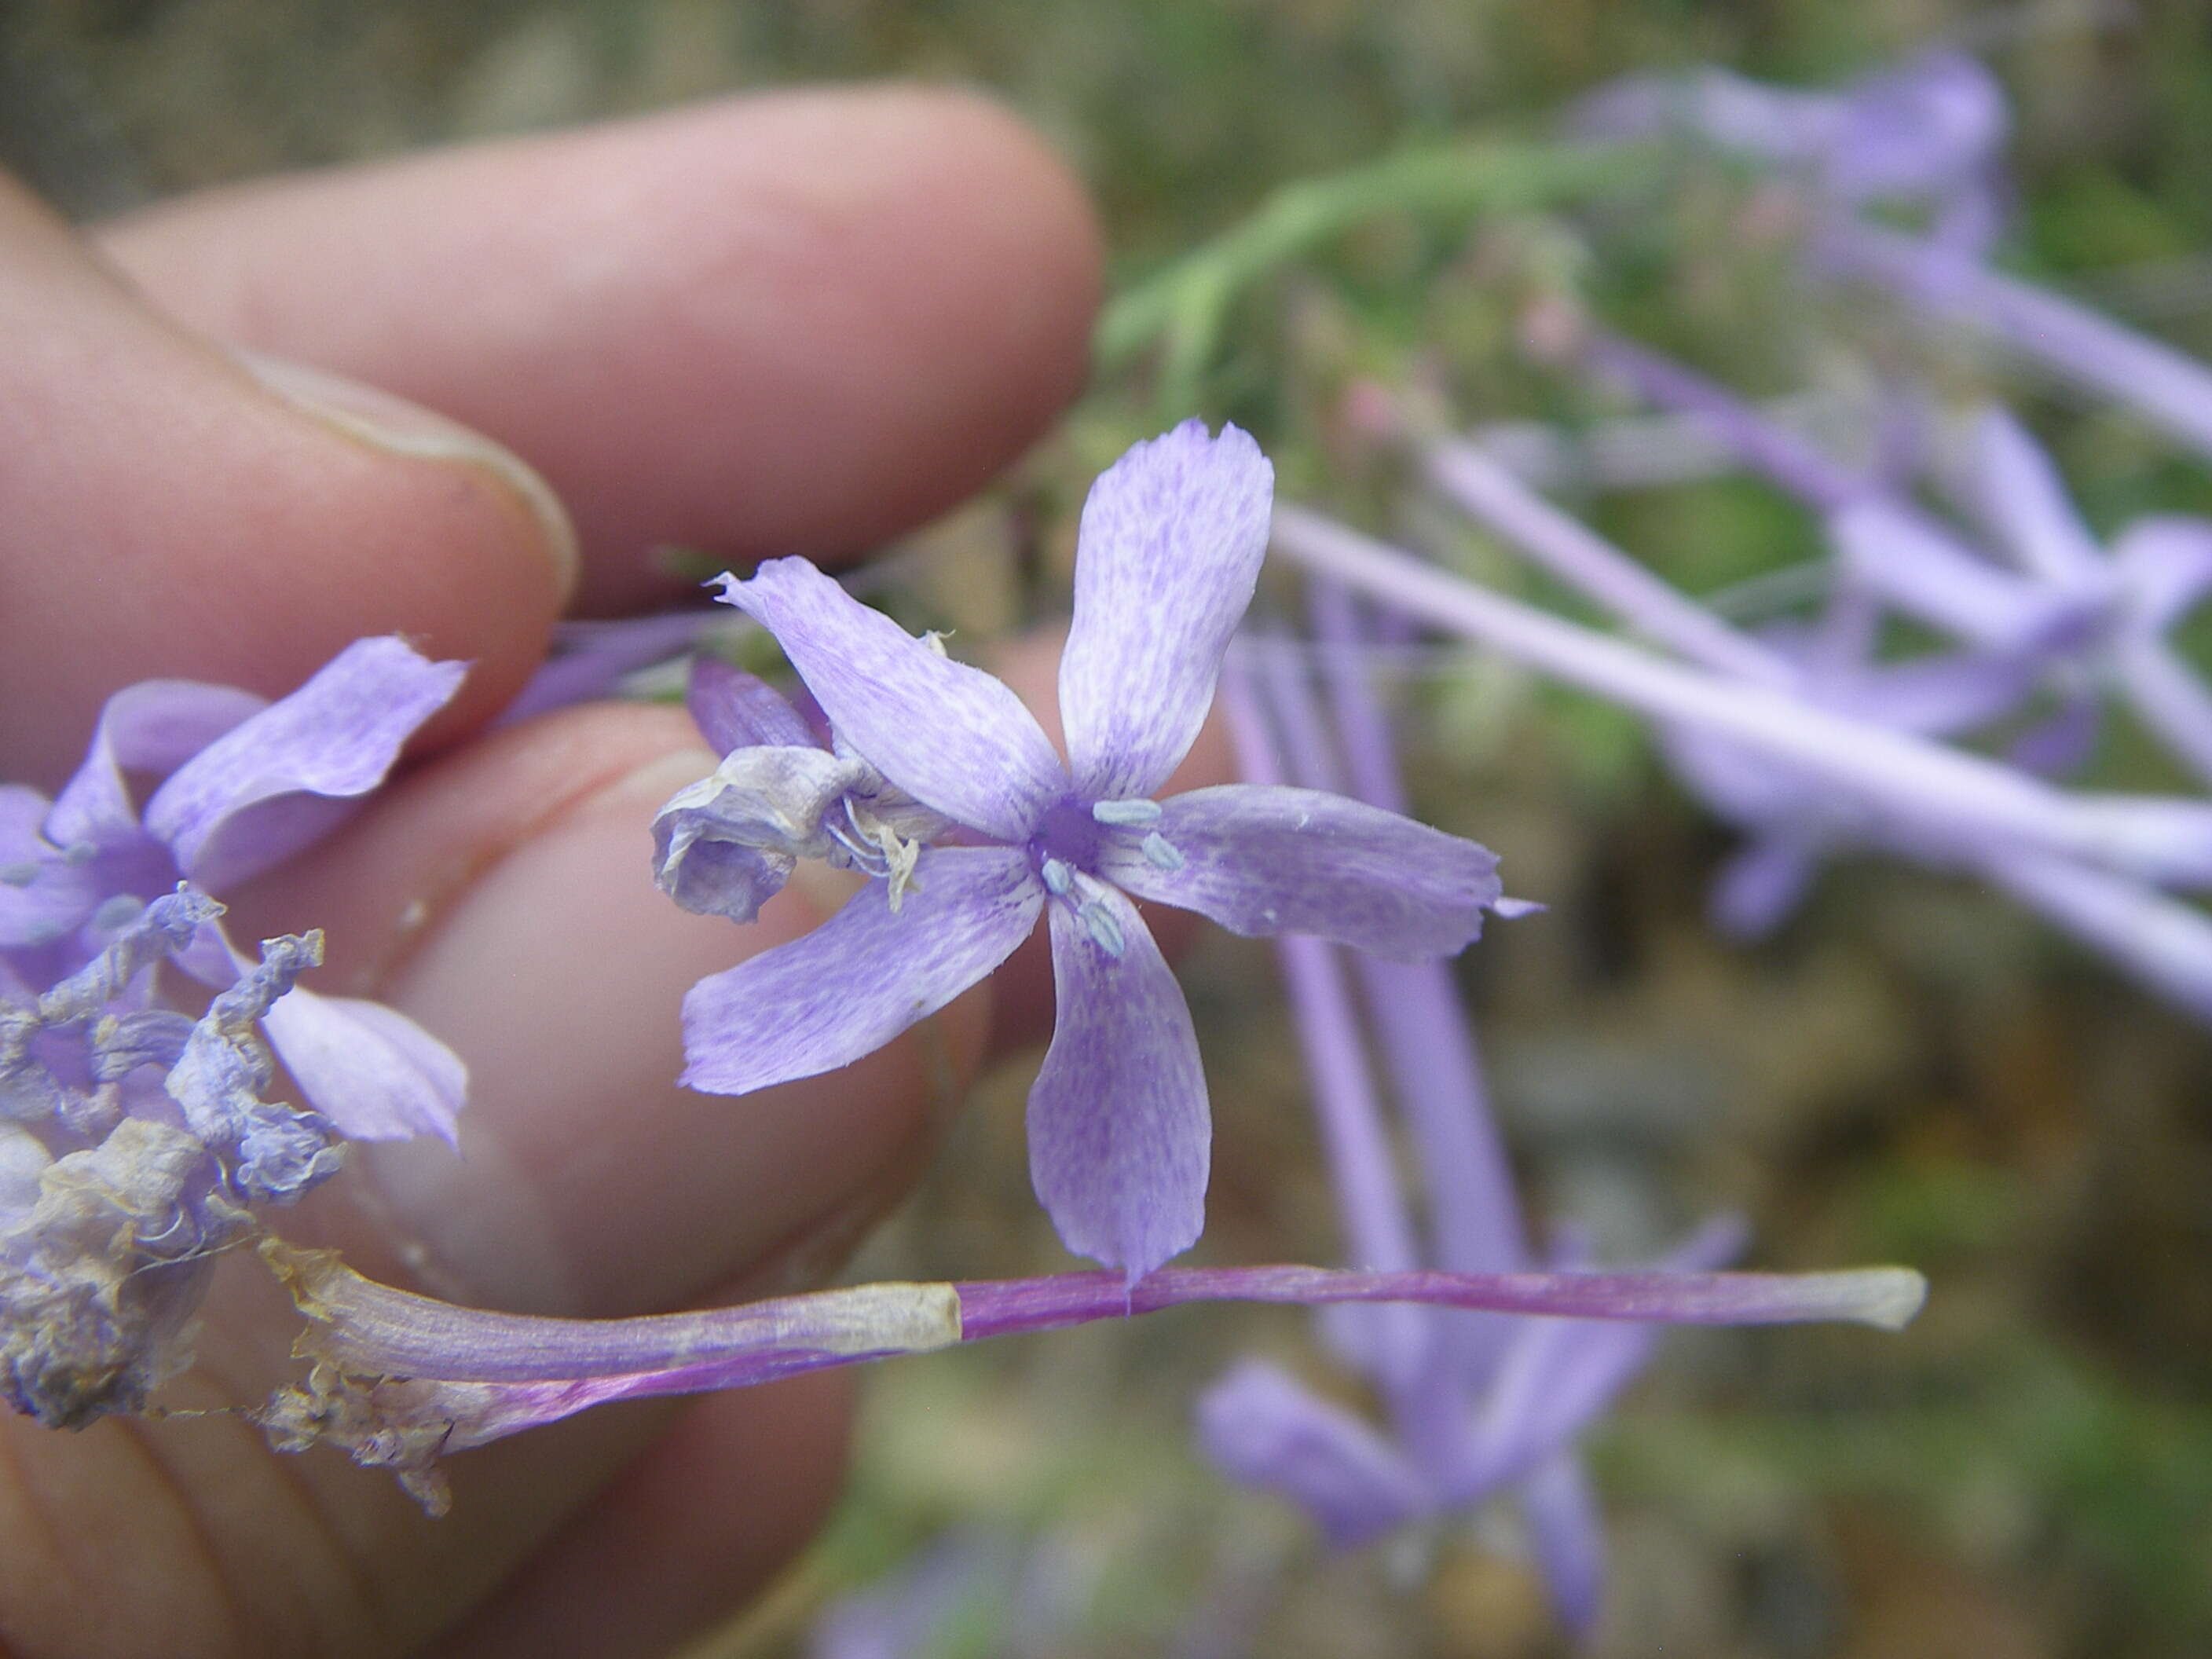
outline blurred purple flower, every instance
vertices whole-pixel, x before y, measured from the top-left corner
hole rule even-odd
[[[1572,1443],[1644,1364],[1654,1342],[1650,1326],[1525,1320],[1404,1306],[1328,1310],[1331,1344],[1373,1384],[1389,1412],[1387,1431],[1265,1362],[1243,1361],[1206,1393],[1198,1407],[1198,1438],[1210,1459],[1239,1482],[1283,1494],[1309,1513],[1334,1547],[1358,1547],[1414,1521],[1463,1511],[1499,1492],[1512,1492],[1562,1620],[1582,1631],[1595,1619],[1603,1584],[1603,1537]],[[1474,1040],[1443,964],[1356,961],[1361,999],[1413,1146],[1426,1194],[1429,1242],[1420,1241],[1401,1189],[1340,951],[1319,940],[1288,939],[1279,943],[1353,1261],[1401,1270],[1426,1259],[1461,1273],[1524,1272],[1530,1263],[1504,1150],[1489,1114]],[[1353,602],[1332,582],[1315,588],[1320,654],[1334,718],[1332,737],[1287,642],[1255,647],[1265,708],[1233,672],[1225,696],[1245,776],[1270,779],[1282,768],[1271,725],[1296,776],[1334,780],[1340,760],[1363,798],[1379,805],[1401,803],[1404,789],[1364,659],[1371,644]],[[1738,1228],[1710,1227],[1662,1267],[1690,1271],[1719,1266],[1741,1246]],[[1583,1264],[1565,1253],[1553,1265],[1571,1272]]]
[[[2002,187],[1999,158],[2011,125],[2004,90],[1984,64],[1966,52],[1938,49],[1834,89],[1799,90],[1774,87],[1710,66],[1680,76],[1632,76],[1601,88],[1578,105],[1570,118],[1576,129],[1592,137],[1629,138],[1674,132],[1692,135],[1721,149],[1800,172],[1832,203],[1846,210],[1875,200],[1928,203],[1936,210],[1938,242],[1956,252],[1979,252],[1999,229]]]
[[[723,595],[774,633],[828,720],[833,747],[801,736],[796,715],[767,716],[773,741],[734,750],[714,777],[672,799],[657,829],[661,881],[691,908],[749,916],[800,857],[830,856],[875,877],[834,919],[808,936],[700,982],[684,1006],[689,1085],[733,1095],[836,1068],[876,1048],[991,972],[1048,910],[1059,1008],[1056,1032],[1029,1101],[1033,1183],[1068,1246],[1138,1278],[1189,1245],[1202,1229],[1210,1134],[1205,1082],[1187,1005],[1128,895],[1192,908],[1246,936],[1307,932],[1394,957],[1440,957],[1464,948],[1499,895],[1493,856],[1481,847],[1353,800],[1311,790],[1232,785],[1151,799],[1190,747],[1211,705],[1224,648],[1250,601],[1267,543],[1273,470],[1247,434],[1192,422],[1132,450],[1094,485],[1081,520],[1073,624],[1059,675],[1068,765],[1011,690],[861,605],[802,559],[772,561],[748,582],[725,577]],[[765,731],[757,708],[732,729]]]

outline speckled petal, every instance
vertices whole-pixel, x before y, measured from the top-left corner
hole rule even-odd
[[[836,1069],[878,1048],[994,970],[1030,932],[1044,894],[1022,853],[1007,848],[931,848],[923,852],[898,912],[890,909],[885,883],[872,881],[813,933],[698,982],[685,997],[684,1010],[688,1086],[710,1093],[738,1094]]]
[[[270,706],[267,699],[235,688],[182,680],[154,680],[129,686],[106,699],[84,763],[57,798],[46,828],[47,837],[61,848],[88,844],[106,849],[133,842],[145,836],[124,777],[125,770],[165,776],[224,735]]]
[[[1109,914],[1118,954],[1111,954],[1069,902],[1054,902],[1050,917],[1057,1002],[1055,1033],[1027,1103],[1032,1183],[1069,1249],[1123,1270],[1132,1283],[1195,1242],[1203,1227],[1211,1131],[1206,1084],[1189,1008],[1134,906],[1111,889],[1099,889],[1085,899]]]
[[[380,784],[406,739],[459,689],[466,665],[431,662],[395,636],[356,641],[297,690],[235,726],[186,762],[155,793],[143,815],[147,829],[170,848],[181,871],[202,885],[219,889],[265,870],[319,838],[351,809],[351,802]]]
[[[1060,702],[1074,778],[1087,799],[1149,797],[1164,783],[1194,742],[1212,701],[1223,652],[1251,601],[1267,541],[1273,469],[1249,435],[1231,425],[1216,440],[1195,419],[1133,449],[1095,482],[1085,507],[1079,532],[1073,623],[1059,673]]]
[[[803,558],[770,560],[748,581],[726,576],[721,597],[769,628],[839,734],[894,785],[939,812],[1006,842],[1022,842],[1047,809],[1068,792],[1067,776],[1042,729],[1009,687],[982,671],[942,657],[886,616],[860,603]]]
[[[1480,934],[1484,910],[1501,897],[1496,856],[1478,844],[1355,800],[1321,792],[1273,786],[1229,785],[1189,792],[1163,802],[1164,814],[1152,829],[1182,859],[1171,870],[1145,856],[1139,842],[1127,834],[1111,839],[1100,874],[1140,896],[1198,911],[1239,934],[1311,933],[1400,960],[1455,954]]]

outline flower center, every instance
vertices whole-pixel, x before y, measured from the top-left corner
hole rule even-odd
[[[1103,849],[1104,826],[1094,817],[1090,803],[1069,797],[1044,812],[1027,847],[1031,858],[1041,870],[1046,860],[1054,860],[1076,870],[1094,871]]]

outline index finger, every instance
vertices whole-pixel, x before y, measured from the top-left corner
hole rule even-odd
[[[569,133],[230,190],[139,215],[108,228],[109,250],[157,301],[204,331],[373,383],[465,421],[514,450],[548,478],[574,514],[585,550],[584,608],[629,606],[671,591],[672,580],[651,555],[664,543],[708,550],[737,562],[775,552],[843,556],[958,501],[1019,453],[1079,386],[1099,279],[1098,234],[1079,186],[1025,127],[969,94],[893,87],[775,93]]]

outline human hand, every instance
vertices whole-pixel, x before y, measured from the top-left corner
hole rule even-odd
[[[819,912],[794,890],[746,930],[677,911],[650,884],[645,824],[668,793],[712,764],[679,713],[635,705],[587,708],[486,734],[481,727],[536,665],[557,616],[633,608],[676,587],[646,554],[660,542],[729,554],[849,555],[956,501],[1018,452],[1076,388],[1097,283],[1097,237],[1076,186],[1012,122],[971,100],[911,89],[783,94],[593,131],[218,193],[111,226],[101,240],[136,294],[28,199],[0,193],[0,754],[9,776],[51,787],[69,771],[106,693],[154,675],[209,678],[281,696],[356,636],[394,631],[476,668],[406,775],[333,839],[233,900],[240,936],[319,925],[331,947],[318,988],[387,1000],[455,1046],[473,1073],[459,1162],[434,1146],[356,1147],[349,1170],[285,1218],[288,1237],[341,1248],[362,1269],[482,1304],[596,1316],[763,1293],[813,1281],[915,1172],[935,1102],[981,1053],[987,1012],[975,997],[855,1067],[732,1103],[681,1091],[678,1005],[694,980],[807,929]],[[659,1652],[743,1600],[807,1534],[836,1489],[846,1385],[834,1374],[667,1408],[614,1407],[458,1460],[453,1515],[432,1523],[385,1479],[324,1454],[279,1460],[240,1418],[102,1422],[70,1437],[11,1419],[0,1492],[0,1641],[21,1654]],[[298,1326],[281,1297],[248,1270],[218,1285],[179,1404],[253,1401]],[[489,433],[538,469],[569,510],[574,538],[502,451],[402,404],[280,367],[249,374],[210,338],[352,377]]]

